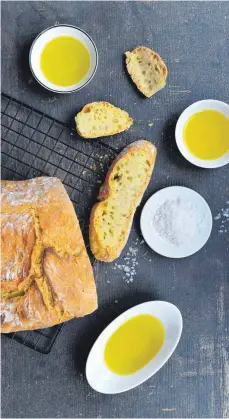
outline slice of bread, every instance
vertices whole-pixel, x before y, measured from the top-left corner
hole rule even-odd
[[[133,124],[133,120],[126,111],[120,109],[107,102],[94,102],[86,105],[83,108],[75,117],[76,127],[78,134],[84,138],[95,138],[112,135],[119,133],[126,130]]]
[[[132,224],[134,214],[137,206],[139,205],[150,180],[156,157],[156,148],[149,141],[141,140],[133,143],[126,147],[118,157],[114,161],[107,174],[104,184],[101,188],[98,198],[101,202],[95,204],[91,212],[89,234],[91,251],[98,260],[107,262],[111,262],[119,256],[127,241]]]
[[[139,90],[147,97],[150,97],[165,86],[168,72],[165,64],[159,55],[151,49],[147,47],[143,46],[137,46],[133,51],[125,53],[126,57],[126,63],[128,72]]]

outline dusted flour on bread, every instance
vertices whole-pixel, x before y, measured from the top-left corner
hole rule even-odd
[[[2,243],[1,288],[1,314],[2,332],[6,333],[21,330],[42,328],[54,325],[75,317],[79,317],[92,312],[97,308],[97,297],[92,268],[88,257],[79,225],[73,206],[60,180],[56,178],[42,177],[26,181],[2,181],[2,208],[1,221]]]

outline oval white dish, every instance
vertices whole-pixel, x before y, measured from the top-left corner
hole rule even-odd
[[[114,394],[123,392],[131,389],[139,385],[148,379],[158,371],[166,362],[170,357],[178,344],[182,331],[183,322],[181,314],[178,308],[174,305],[170,303],[162,301],[150,301],[133,307],[122,314],[109,324],[100,335],[94,344],[89,354],[86,365],[86,375],[88,382],[93,389],[104,394]],[[106,344],[111,335],[125,322],[131,318],[140,314],[149,314],[159,319],[165,327],[165,340],[160,350],[157,354],[145,367],[133,374],[125,375],[118,375],[111,371],[107,366],[104,360],[104,352]]]

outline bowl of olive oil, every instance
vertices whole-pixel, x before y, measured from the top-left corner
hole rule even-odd
[[[229,163],[229,105],[221,101],[210,99],[206,100],[202,100],[194,103],[184,110],[177,121],[175,133],[177,146],[181,153],[188,161],[197,166],[204,168],[215,168],[223,166]]]
[[[105,328],[95,342],[89,354],[86,365],[86,375],[88,382],[93,389],[104,394],[117,394],[131,389],[141,384],[154,375],[165,364],[172,354],[176,347],[181,336],[183,323],[181,314],[178,308],[169,302],[161,301],[150,301],[135,306],[126,311],[119,316]]]
[[[46,29],[37,36],[31,47],[29,57],[29,62],[32,73],[36,80],[45,88],[56,93],[69,93],[77,91],[85,86],[91,81],[95,74],[98,64],[98,54],[96,46],[94,42],[88,34],[83,30],[71,25],[56,25]]]

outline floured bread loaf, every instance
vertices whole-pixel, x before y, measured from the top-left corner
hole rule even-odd
[[[119,133],[126,130],[133,124],[133,120],[126,111],[120,109],[107,102],[94,102],[86,105],[84,107],[75,117],[76,129],[79,135],[85,138],[95,138],[112,135]]]
[[[129,53],[129,51],[125,53],[126,57],[126,63],[128,72],[139,90],[148,98],[164,87],[166,83],[167,73],[167,68],[165,64],[159,55],[151,49],[144,46],[139,46]]]
[[[1,331],[4,333],[48,327],[75,317],[80,317],[92,312],[97,308],[97,297],[92,268],[88,257],[79,225],[74,209],[66,192],[60,180],[56,178],[42,177],[26,181],[2,181],[2,205],[1,226],[2,240],[1,293]]]
[[[148,141],[141,140],[132,143],[124,149],[120,155],[116,158],[107,174],[104,185],[101,188],[98,199],[102,202],[95,204],[92,210],[90,220],[90,245],[92,252],[97,259],[102,261],[111,262],[119,256],[127,241],[136,208],[139,205],[150,180],[156,157],[156,148]]]

